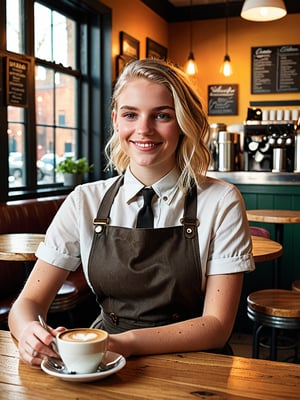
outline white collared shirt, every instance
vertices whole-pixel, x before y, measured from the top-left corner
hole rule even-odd
[[[250,271],[255,269],[253,258],[251,254],[251,242],[243,199],[236,187],[229,183],[212,178],[207,177],[198,189],[197,206],[197,216],[200,222],[198,229],[198,233],[202,273],[202,285],[204,289],[207,275],[222,274]],[[92,242],[94,230],[93,222],[104,194],[117,178],[113,177],[106,180],[89,183],[79,186],[70,194],[62,205],[47,231],[45,242],[41,243],[36,253],[37,257],[53,265],[72,271],[76,269],[82,261],[83,269],[88,281],[87,270],[89,254]],[[183,215],[184,196],[178,187],[178,171],[174,169],[152,186],[156,193],[153,201],[154,229],[169,226],[178,226]],[[143,187],[142,183],[135,178],[128,169],[124,176],[124,182],[114,200],[110,215],[110,224],[130,228],[135,227],[138,212],[143,204],[143,197],[138,194]]]

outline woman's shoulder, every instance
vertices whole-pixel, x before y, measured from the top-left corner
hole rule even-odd
[[[208,197],[218,197],[233,196],[234,198],[241,197],[240,191],[239,190],[236,186],[231,183],[217,178],[206,176],[203,180],[198,187],[198,196],[202,196],[203,197],[205,193]]]
[[[210,188],[222,190],[237,190],[237,187],[231,183],[227,181],[216,178],[215,177],[205,176],[203,179],[203,180],[199,186],[200,189],[206,189]]]

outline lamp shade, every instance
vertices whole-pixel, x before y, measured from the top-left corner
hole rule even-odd
[[[245,0],[241,13],[241,17],[247,20],[254,21],[263,22],[275,20],[279,19],[283,17],[287,14],[286,8],[283,0]]]

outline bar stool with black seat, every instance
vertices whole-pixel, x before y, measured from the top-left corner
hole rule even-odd
[[[293,331],[300,330],[300,293],[291,290],[275,289],[268,289],[264,290],[260,290],[252,293],[247,297],[247,315],[254,323],[252,358],[259,358],[259,351],[262,343],[261,340],[262,330],[265,326],[271,328],[270,347],[270,359],[276,361],[277,359],[277,351],[280,347],[278,344],[278,330],[288,330]],[[298,362],[297,356],[298,354],[297,341],[291,338],[288,344],[289,349],[294,350],[294,356],[293,361]],[[283,348],[287,349],[286,344]]]

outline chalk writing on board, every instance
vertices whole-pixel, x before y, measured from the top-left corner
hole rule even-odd
[[[7,61],[7,104],[12,106],[25,107],[27,106],[27,92],[29,68],[29,62],[17,59],[12,58],[8,58]]]
[[[215,85],[208,85],[208,115],[237,115],[238,111],[238,84],[219,84]]]

